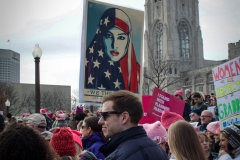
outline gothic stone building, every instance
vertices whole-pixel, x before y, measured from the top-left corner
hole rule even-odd
[[[174,61],[176,65],[172,69],[169,65],[169,70],[175,72],[169,72],[166,76],[177,79],[182,79],[172,85],[165,88],[164,91],[173,94],[177,89],[184,88],[190,88],[195,91],[202,91],[206,93],[214,92],[211,70],[213,67],[224,62],[221,61],[205,60],[203,56],[203,43],[200,24],[199,23],[199,4],[198,0],[145,0],[145,22],[144,45],[144,63],[145,71],[151,72],[151,67],[149,67],[153,60],[170,61]],[[155,57],[152,59],[148,57]]]

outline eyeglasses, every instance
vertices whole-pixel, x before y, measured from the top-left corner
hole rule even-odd
[[[210,117],[212,116],[200,116],[200,118],[205,118]]]
[[[189,117],[191,117],[195,115],[195,113],[191,113],[190,115],[189,113]]]
[[[99,118],[103,118],[104,121],[106,121],[107,117],[108,119],[109,114],[120,114],[124,112],[116,111],[109,111],[107,112],[99,112],[101,117]]]

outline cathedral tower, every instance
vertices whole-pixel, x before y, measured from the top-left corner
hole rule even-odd
[[[170,74],[177,74],[172,77],[178,78],[180,77],[180,73],[184,71],[196,69],[204,66],[203,49],[203,44],[201,31],[199,21],[199,11],[198,0],[145,0],[145,31],[144,56],[145,66],[148,70],[151,62],[149,58],[149,54],[153,54],[154,59],[160,59],[164,61],[176,61],[176,65],[177,64],[182,66],[175,67],[175,72]],[[181,88],[180,83],[174,85],[165,90],[171,93],[173,90]]]

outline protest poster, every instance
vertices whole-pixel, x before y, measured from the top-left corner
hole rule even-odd
[[[193,127],[197,127],[199,122],[192,122],[190,123]]]
[[[150,124],[155,122],[156,121],[155,119],[148,116],[147,115],[148,108],[151,100],[152,96],[142,96],[142,102],[144,113],[144,114],[140,121],[139,120],[139,124],[143,124],[148,123]]]
[[[160,88],[155,87],[152,98],[150,104],[148,108],[148,113],[147,111],[148,116],[149,116],[157,120],[160,120],[162,113],[165,109],[171,111],[169,112],[174,112],[182,116],[183,114],[185,103],[186,102],[174,96],[159,89]]]
[[[143,40],[144,18],[144,12],[137,10],[115,5],[92,0],[87,0],[84,8],[86,8],[84,25],[85,32],[84,43],[82,46],[83,50],[80,57],[83,61],[80,65],[80,75],[79,88],[81,95],[82,101],[101,102],[104,96],[119,90],[128,90],[136,94],[141,99],[142,74]]]
[[[214,109],[216,106],[211,106],[206,109],[210,111],[214,114],[213,115],[215,114]]]
[[[240,57],[231,60],[227,62],[212,69],[212,71],[214,82],[216,94],[218,108],[218,112],[220,123],[220,125],[221,129],[222,129],[232,124],[240,124]]]

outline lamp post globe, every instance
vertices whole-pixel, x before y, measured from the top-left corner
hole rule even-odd
[[[35,113],[39,113],[40,111],[40,66],[39,68],[40,59],[42,55],[42,49],[40,48],[38,43],[37,43],[32,51],[32,54],[35,60]]]
[[[36,57],[41,58],[42,54],[42,49],[40,48],[38,43],[36,44],[35,45],[35,46],[33,50],[32,49],[32,54],[34,58],[38,58]]]
[[[7,102],[6,100],[5,105],[7,108],[7,115],[9,112],[10,102],[7,98]]]

